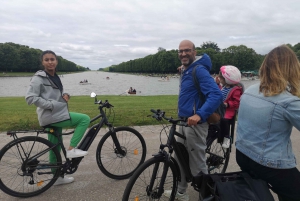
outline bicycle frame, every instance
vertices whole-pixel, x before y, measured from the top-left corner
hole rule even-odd
[[[107,125],[109,129],[110,132],[111,130],[111,136],[116,147],[116,150],[118,154],[124,155],[125,153],[121,148],[120,144],[118,140],[115,131],[114,133],[114,128],[111,123],[109,123],[105,113],[102,108],[103,107],[99,106],[100,111],[100,115],[97,116],[92,119],[91,119],[90,123],[91,123],[100,118],[102,118],[100,121],[100,123],[93,126],[89,129],[87,133],[84,137],[81,142],[78,146],[79,149],[86,151],[88,150],[92,143],[102,127],[104,126],[102,125]],[[79,164],[83,158],[84,157],[79,157],[77,158],[73,158],[72,161],[71,167],[74,168],[76,168]]]
[[[159,199],[163,196],[164,192],[165,196],[174,199],[179,181],[183,181],[192,182],[192,185],[196,191],[198,187],[193,182],[195,178],[192,174],[189,163],[188,156],[188,152],[182,141],[187,139],[183,132],[176,132],[176,126],[187,126],[187,118],[182,118],[176,119],[165,117],[165,111],[150,109],[153,115],[149,115],[159,121],[166,120],[171,124],[169,132],[165,131],[168,136],[166,144],[160,144],[159,152],[153,155],[153,158],[145,162],[132,177],[126,187],[123,197],[123,201],[130,199],[139,198]],[[216,135],[211,135],[209,132],[205,140],[206,140],[206,145],[212,145],[208,143],[214,142],[218,146],[212,146],[212,149],[219,148],[220,144],[216,140]],[[225,161],[224,168],[227,168],[229,157],[224,158],[224,157],[214,154],[215,157],[220,158]],[[206,156],[204,163],[211,168],[211,163],[208,163],[208,156]],[[212,150],[208,149],[204,152],[209,156],[213,154],[208,153]],[[176,155],[176,160],[172,156],[174,150]],[[166,192],[166,188],[173,189],[169,192]],[[217,130],[216,132],[212,132],[212,134],[220,134]],[[212,167],[218,169],[220,164],[218,166]],[[185,173],[184,178],[180,175]],[[219,151],[217,150],[212,152],[216,153]],[[179,137],[176,141],[175,136]],[[212,138],[209,142],[209,136]],[[185,127],[179,127],[183,129]],[[222,162],[219,159],[218,162]]]
[[[167,142],[166,144],[161,144],[160,147],[160,151],[156,154],[152,156],[159,158],[164,158],[165,162],[164,164],[162,176],[159,188],[158,189],[157,196],[159,197],[163,194],[164,190],[163,185],[164,185],[168,169],[169,169],[169,163],[171,162],[175,164],[176,168],[177,175],[178,181],[181,181],[181,179],[185,179],[189,182],[192,181],[193,176],[190,169],[189,164],[186,163],[184,157],[179,148],[176,141],[175,136],[177,136],[181,138],[186,139],[187,138],[183,135],[177,132],[176,130],[177,120],[176,122],[172,122],[172,126],[171,126]],[[157,162],[154,167],[148,190],[148,193],[152,192],[155,179],[159,164]],[[185,172],[186,178],[181,178],[180,169],[178,164],[176,160],[171,156],[173,152],[174,151],[183,170]],[[169,149],[168,152],[163,149],[166,147]]]
[[[156,154],[152,156],[158,158],[162,158],[165,162],[160,185],[156,191],[159,197],[163,192],[163,187],[169,166],[170,162],[175,164],[177,180],[181,182],[181,179],[186,179],[187,182],[191,182],[194,178],[192,174],[190,169],[189,162],[185,160],[186,158],[184,152],[188,151],[184,148],[186,147],[182,148],[180,144],[176,141],[175,136],[177,136],[185,140],[187,138],[181,134],[176,131],[176,126],[187,126],[186,123],[181,123],[186,121],[186,119],[176,119],[168,118],[164,116],[165,112],[158,110],[156,111],[152,109],[150,111],[156,114],[151,117],[153,117],[160,121],[160,120],[164,119],[172,123],[169,133],[168,139],[166,144],[160,144],[160,151]],[[151,193],[153,189],[154,182],[156,178],[156,174],[159,164],[158,162],[154,167],[153,173],[150,181],[149,188],[147,192]],[[221,158],[214,153],[210,153],[206,148],[205,152],[218,158]],[[177,161],[171,156],[174,150],[177,157]],[[182,170],[185,174],[185,178],[182,178],[180,173]],[[231,136],[233,139],[233,129],[231,129]],[[182,166],[179,168],[178,162]],[[168,149],[168,151],[165,150],[166,146]]]
[[[24,198],[38,195],[49,189],[52,185],[56,185],[57,179],[61,179],[67,174],[72,174],[77,171],[79,164],[87,153],[75,157],[69,156],[69,152],[64,145],[63,135],[68,135],[73,133],[77,134],[77,129],[72,129],[62,132],[61,128],[51,124],[40,130],[7,131],[7,134],[14,139],[5,145],[1,150],[0,155],[1,159],[0,164],[3,169],[0,176],[0,189],[9,195]],[[95,104],[98,104],[99,113],[92,119],[87,122],[90,126],[80,143],[78,148],[82,150],[88,150],[102,127],[105,127],[104,133],[99,136],[99,140],[95,156],[96,162],[101,172],[109,178],[118,180],[127,179],[132,175],[145,160],[147,150],[145,141],[141,133],[132,127],[126,126],[115,127],[112,125],[114,118],[113,106],[107,100],[103,101],[95,99]],[[66,121],[66,126],[70,121]],[[92,121],[96,125],[91,125]],[[90,94],[94,97],[95,93]],[[43,136],[40,134],[49,134]]]
[[[125,155],[125,151],[121,149],[121,147],[116,135],[114,128],[111,123],[109,123],[105,113],[102,107],[106,107],[105,104],[108,104],[109,107],[114,107],[107,102],[102,104],[102,100],[98,101],[95,98],[95,103],[100,105],[98,109],[100,110],[100,114],[90,120],[90,124],[95,121],[100,118],[101,118],[100,122],[89,129],[87,133],[82,140],[78,147],[78,148],[82,150],[87,151],[102,127],[104,125],[108,126],[110,133],[111,131],[111,136],[116,147],[116,153],[123,155]],[[34,161],[38,157],[59,146],[61,146],[61,148],[66,160],[66,163],[61,165],[63,168],[61,174],[67,173],[68,174],[72,174],[76,171],[79,164],[83,158],[83,157],[74,158],[70,159],[66,158],[66,149],[63,143],[62,138],[63,135],[68,135],[74,133],[74,131],[69,132],[60,134],[52,131],[50,126],[45,128],[44,130],[19,131],[10,131],[6,134],[13,136],[14,139],[18,139],[17,133],[36,132],[38,137],[40,133],[41,134],[50,134],[55,135],[58,139],[58,143],[47,149],[42,152],[35,155],[26,160],[27,164]],[[57,165],[47,164],[43,166],[52,167],[57,167]],[[50,128],[50,131],[46,131],[47,128]]]
[[[81,142],[78,146],[78,148],[82,150],[87,151],[95,138],[100,130],[103,126],[104,125],[108,126],[110,132],[111,130],[112,134],[112,138],[114,142],[119,153],[124,154],[123,152],[124,152],[121,148],[118,140],[117,139],[115,131],[114,133],[114,128],[111,123],[109,123],[105,113],[101,107],[100,105],[99,107],[100,111],[100,115],[97,116],[93,118],[90,122],[91,123],[100,118],[102,118],[100,121],[100,123],[93,126],[89,129],[87,133],[84,137]]]

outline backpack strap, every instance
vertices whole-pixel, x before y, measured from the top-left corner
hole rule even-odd
[[[204,104],[205,100],[205,98],[202,92],[201,91],[201,90],[198,79],[197,80],[196,69],[198,66],[195,66],[193,69],[192,73],[193,79],[194,84],[197,90],[201,101],[201,105],[200,107]]]

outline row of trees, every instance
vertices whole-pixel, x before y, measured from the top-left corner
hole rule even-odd
[[[8,43],[0,43],[0,71],[5,72],[34,72],[38,70],[42,69],[40,55],[42,54],[42,50],[30,48],[30,47],[23,45],[15,44],[10,42]],[[85,68],[65,59],[61,56],[57,56],[58,62],[57,70],[65,72],[82,71],[90,70],[89,68]]]
[[[218,46],[215,42],[208,41],[196,48],[197,54],[198,55],[206,53],[211,57],[213,66],[212,67],[212,73],[218,73],[220,66],[230,64],[238,67],[242,71],[257,71],[265,55],[258,54],[251,48],[246,47],[245,45],[235,46],[231,46],[222,50]],[[177,73],[177,67],[181,65],[178,56],[177,50],[165,51],[167,50],[159,46],[157,54],[149,55],[143,58],[132,60],[108,67],[104,70],[112,72],[146,73]],[[30,48],[30,47],[9,42],[10,43],[0,43],[0,71],[5,72],[33,72],[42,69],[40,57],[42,50]],[[58,64],[57,69],[64,72],[83,71],[89,70],[91,69],[77,65],[73,62],[67,60],[60,56],[58,56]],[[294,45],[286,44],[293,49],[300,59],[300,43]]]
[[[209,55],[212,61],[212,68],[211,73],[218,73],[219,69],[222,65],[233,65],[237,67],[242,71],[257,71],[265,56],[256,53],[253,49],[248,47],[244,45],[236,46],[231,46],[222,50],[218,46],[216,43],[209,41],[203,43],[200,47],[196,47],[197,55],[205,53]],[[108,67],[106,69],[107,71],[114,72],[123,72],[146,73],[177,73],[177,67],[181,65],[178,56],[177,50],[166,51],[166,49],[159,47],[157,53],[153,55],[149,55],[143,58],[132,60]],[[293,49],[300,59],[300,43],[294,45],[286,44]]]

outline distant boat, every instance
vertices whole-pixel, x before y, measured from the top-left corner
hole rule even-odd
[[[126,93],[128,95],[134,95],[138,92],[135,91],[133,92],[134,91],[130,92],[128,91],[130,90],[126,90],[124,93]]]
[[[160,77],[162,78],[157,80],[159,81],[163,81],[161,82],[169,81],[169,77]]]
[[[163,82],[167,82],[171,80],[167,79],[158,79],[158,81]]]
[[[78,83],[81,85],[90,85],[92,83],[86,82],[82,82],[82,81]]]

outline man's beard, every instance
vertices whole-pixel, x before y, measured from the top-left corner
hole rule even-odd
[[[183,66],[187,66],[186,67],[190,66],[193,62],[193,61],[195,61],[190,58],[187,59],[189,59],[187,64],[185,64],[182,62],[181,62]]]

